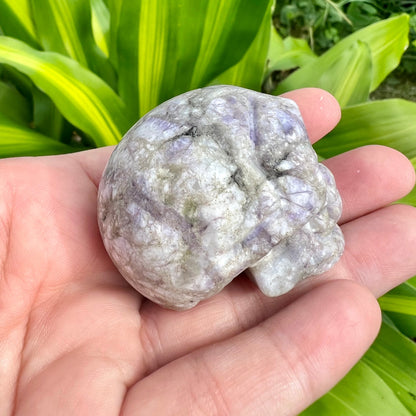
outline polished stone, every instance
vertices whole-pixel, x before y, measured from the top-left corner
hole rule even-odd
[[[99,187],[98,206],[98,221],[106,249],[120,272],[131,285],[146,297],[163,306],[174,309],[186,309],[217,293],[246,269],[262,292],[269,296],[276,296],[287,292],[298,282],[308,276],[322,273],[334,265],[343,252],[344,240],[337,222],[341,214],[341,201],[331,172],[319,162],[309,141],[299,110],[293,101],[232,86],[214,86],[188,92],[162,104],[151,111],[134,125],[115,149],[106,167]]]

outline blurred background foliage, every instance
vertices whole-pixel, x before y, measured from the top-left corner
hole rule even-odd
[[[368,144],[381,144],[401,150],[416,167],[416,1],[336,0],[291,1],[257,0],[207,0],[201,3],[188,0],[0,0],[0,157],[29,156],[56,154],[115,144],[136,120],[156,105],[173,96],[191,89],[213,84],[232,84],[272,94],[278,94],[300,87],[319,87],[330,91],[342,105],[342,119],[338,126],[314,147],[322,159]],[[416,281],[414,277],[378,300],[383,311],[383,324],[378,338],[363,358],[339,384],[305,411],[304,415],[416,415]],[[416,206],[416,191],[401,201]]]
[[[416,101],[416,1],[392,0],[345,0],[341,1],[319,0],[308,1],[304,0],[284,0],[276,2],[276,7],[273,17],[274,23],[282,35],[305,39],[315,53],[321,54],[333,46],[343,38],[360,29],[373,23],[404,13],[409,14],[409,36],[410,40],[409,47],[403,56],[399,66],[372,95],[373,99],[384,98],[402,97]]]
[[[319,0],[308,1],[304,0],[284,0],[276,2],[276,7],[273,16],[273,20],[280,33],[285,37],[290,35],[299,38],[306,39],[312,50],[318,54],[321,54],[330,48],[341,39],[362,28],[378,21],[404,13],[409,14],[410,41],[410,47],[405,53],[395,75],[409,77],[416,82],[416,45],[411,43],[416,40],[416,1],[390,0],[345,0],[341,1]]]

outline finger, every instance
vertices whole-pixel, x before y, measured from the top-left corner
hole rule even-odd
[[[341,112],[340,107],[336,99],[329,93],[327,91],[316,88],[306,88],[295,90],[284,94],[281,96],[294,100],[297,104],[301,113],[310,139],[312,143],[316,142],[334,128],[338,123],[341,117]]]
[[[401,198],[411,191],[415,182],[415,171],[409,160],[402,154],[391,148],[373,145],[362,147],[332,158],[325,161],[325,165],[331,170],[335,177],[337,186],[341,194],[343,205],[343,210],[340,222],[344,223],[387,205]]]
[[[290,292],[276,298],[267,298],[244,276],[237,278],[219,294],[201,303],[194,309],[182,312],[176,312],[163,309],[150,302],[144,302],[141,312],[146,335],[148,355],[155,368],[192,351],[213,342],[220,342],[258,324],[313,288],[329,280],[343,279],[356,281],[370,289],[374,295],[378,297],[416,274],[416,208],[402,205],[394,205],[377,211],[342,226],[346,242],[346,249],[340,261],[329,271],[323,275],[309,278],[302,282]]]
[[[403,205],[395,205],[382,209],[343,225],[342,228],[346,243],[346,247],[340,262],[331,270],[323,275],[320,279],[344,278],[357,281],[369,288],[377,298],[416,274],[416,212],[414,207]]]
[[[380,313],[377,302],[364,288],[351,282],[337,281],[327,283],[308,293],[260,325],[225,341],[198,350],[163,367],[135,385],[129,390],[124,403],[122,414],[126,416],[137,413],[138,408],[144,414],[242,414],[247,415],[270,414],[297,414],[336,384],[358,360],[375,338],[380,324]]]
[[[263,296],[255,286],[246,278],[240,277],[222,292],[214,297],[202,303],[195,309],[183,312],[172,312],[158,307],[147,301],[143,306],[141,312],[148,329],[148,338],[156,348],[149,348],[158,365],[182,355],[209,342],[221,340],[251,327],[274,313],[293,298],[299,290],[282,297],[271,299]],[[406,194],[413,187],[414,169],[404,156],[392,149],[380,146],[368,146],[347,153],[327,161],[328,165],[333,171],[340,190],[344,206],[342,221],[346,221],[377,209]],[[384,231],[383,222],[390,221],[389,216],[393,215],[391,221],[395,221],[396,209],[377,212],[374,217],[370,216],[365,218],[364,223],[370,222],[364,235],[359,231],[364,227],[361,220],[358,227],[353,223],[342,228],[355,230],[347,234],[347,252],[351,246],[352,253],[358,244],[358,251],[365,258],[372,255],[369,251],[373,243],[371,239],[373,218],[380,219],[380,229]],[[401,217],[403,225],[396,233],[385,237],[390,239],[392,245],[396,244],[401,248],[402,230],[411,240],[416,225],[412,221],[412,208]],[[407,273],[387,275],[385,281],[389,288],[416,272],[416,265],[410,252],[405,263],[409,269]],[[386,251],[377,262],[384,262],[387,269],[389,261],[402,262],[399,254],[393,260]],[[354,275],[354,270],[347,270],[335,268],[331,276],[336,277],[336,272],[342,270],[343,275]],[[206,323],[206,316],[211,316],[210,320]],[[371,277],[371,269],[367,272]]]
[[[313,88],[308,88],[297,90],[283,95],[295,101],[298,105],[305,123],[310,139],[314,142],[333,129],[340,119],[340,108],[335,98],[324,90]],[[96,186],[98,186],[102,172],[109,157],[114,148],[114,146],[104,148],[85,151],[71,155],[74,159],[78,161]]]
[[[84,151],[79,152],[68,155],[60,156],[61,157],[71,157],[83,169],[85,173],[90,179],[93,184],[98,187],[103,171],[108,160],[115,147],[116,146],[109,146],[100,148]]]

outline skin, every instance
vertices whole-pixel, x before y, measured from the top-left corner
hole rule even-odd
[[[138,415],[169,414],[250,415],[295,415],[325,393],[340,380],[364,353],[376,336],[380,325],[380,312],[376,298],[416,273],[416,211],[412,207],[389,204],[410,191],[415,181],[413,168],[405,157],[392,149],[379,146],[368,146],[341,155],[325,162],[334,174],[344,203],[341,222],[346,241],[346,251],[338,264],[325,274],[305,281],[288,294],[277,298],[267,298],[244,276],[235,279],[225,290],[191,310],[179,312],[165,310],[144,299],[125,282],[111,263],[103,247],[96,222],[96,198],[99,179],[112,149],[106,148],[62,156],[0,160],[0,371],[0,415]],[[316,141],[335,126],[341,114],[334,98],[319,89],[297,90],[287,95],[298,102],[312,141]]]

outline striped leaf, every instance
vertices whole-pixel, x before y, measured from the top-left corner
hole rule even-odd
[[[405,308],[404,313],[397,311],[391,311],[387,312],[388,315],[392,320],[397,328],[408,337],[416,339],[416,305],[411,309],[406,307],[410,305],[406,305]],[[416,301],[416,278],[411,279],[390,291],[386,296],[394,296],[406,299],[410,298]],[[384,302],[384,296],[378,300]],[[397,297],[389,300],[398,301]],[[392,308],[392,303],[385,306]],[[401,307],[399,301],[399,307]]]
[[[254,39],[261,26],[265,14],[269,15],[271,7],[269,0],[258,0],[254,3],[246,0],[235,0],[226,2],[219,0],[210,0],[204,18],[204,28],[200,42],[197,59],[193,71],[192,79],[190,87],[195,88],[204,85],[216,75],[222,72],[221,67],[230,67],[241,59]]]
[[[32,20],[32,16],[30,8],[30,0],[0,0],[0,27],[5,35],[15,37],[24,41],[34,47],[39,47],[35,27]]]
[[[389,19],[383,20],[358,31],[340,41],[322,56],[322,60],[316,60],[306,65],[291,75],[279,85],[275,92],[276,94],[304,86],[305,73],[309,73],[313,77],[322,71],[321,64],[328,61],[336,62],[345,50],[358,41],[366,43],[370,49],[372,66],[370,91],[374,91],[390,72],[399,65],[403,53],[408,45],[409,19],[408,15],[401,15]],[[341,70],[337,75],[341,81],[344,74]]]
[[[372,70],[371,51],[366,43],[359,41],[355,41],[350,46],[343,50],[338,54],[326,54],[314,60],[311,65],[306,65],[294,73],[296,80],[296,86],[289,82],[284,82],[279,85],[274,93],[280,94],[287,91],[286,89],[289,85],[291,89],[307,87],[316,87],[324,89],[332,93],[337,99],[342,107],[367,101],[369,96],[372,78]]]
[[[387,294],[382,297],[379,300],[380,307],[387,312],[392,312],[409,315],[416,316],[416,296],[409,296],[401,295]]]
[[[10,65],[30,77],[35,84],[50,97],[67,120],[90,136],[98,146],[116,144],[132,122],[126,118],[127,111],[121,100],[107,84],[94,74],[80,65],[75,61],[55,53],[37,51],[14,39],[2,36],[0,40],[0,62]]]
[[[22,126],[10,120],[0,113],[0,158],[22,156],[34,156],[56,154],[67,153],[75,150],[73,148],[60,142],[56,141]]]
[[[69,57],[77,61],[83,66],[89,68],[106,81],[115,84],[115,75],[113,69],[104,55],[99,49],[95,42],[92,29],[92,24],[91,9],[89,1],[81,0],[31,0],[34,21],[40,42],[44,50],[56,52]]]
[[[408,158],[412,158],[416,157],[416,143],[414,139],[416,136],[416,103],[400,99],[388,99],[390,100],[373,101],[349,107],[343,109],[341,121],[334,130],[313,146],[319,155],[328,158],[333,156],[358,147],[370,144],[380,144],[394,148],[405,154]]]
[[[108,8],[103,0],[91,0],[92,26],[93,34],[95,42],[106,57],[109,57],[110,39],[110,13]]]
[[[107,5],[109,10],[110,16],[110,22],[109,45],[109,58],[111,62],[116,69],[118,68],[118,49],[117,45],[118,39],[118,30],[121,30],[120,25],[120,18],[121,10],[124,0],[107,0]],[[121,46],[121,50],[123,49]]]
[[[342,119],[335,129],[322,139],[313,145],[320,157],[327,158],[363,146],[373,144],[383,145],[394,148],[407,156],[416,168],[416,143],[414,139],[416,135],[416,103],[400,99],[388,99],[390,100],[372,101],[342,109]],[[405,197],[398,202],[416,206],[416,187]]]
[[[259,91],[261,90],[262,84],[264,78],[265,66],[272,29],[271,18],[273,0],[269,4],[269,10],[264,16],[263,21],[255,39],[241,60],[237,64],[230,68],[214,80],[211,84],[228,84]]]
[[[132,0],[123,2],[121,6],[119,24],[117,32],[117,45],[119,76],[119,90],[122,97],[130,108],[138,115],[142,115],[163,101],[187,90],[206,85],[211,80],[238,62],[244,55],[259,30],[264,16],[269,10],[269,0],[259,0],[255,2],[248,0],[212,0],[200,2],[189,0],[156,0],[152,1]]]
[[[383,416],[413,416],[400,401],[393,391],[387,384],[367,363],[360,361],[348,374],[345,378],[338,383],[332,390],[316,402],[301,414],[301,416],[368,416],[372,415]]]
[[[385,321],[383,324],[376,340],[362,360],[368,365],[379,375],[395,394],[396,396],[408,410],[409,414],[416,415],[416,367],[414,364],[416,361],[416,344],[402,334],[392,325]],[[390,415],[396,415],[397,413],[392,409]],[[380,413],[372,413],[377,415]]]

